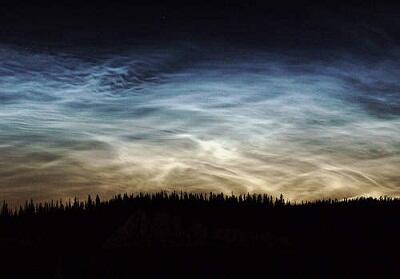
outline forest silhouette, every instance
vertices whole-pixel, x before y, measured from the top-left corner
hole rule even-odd
[[[228,195],[211,193],[160,192],[118,195],[109,200],[101,200],[99,196],[89,197],[85,200],[54,201],[43,203],[28,202],[17,208],[11,208],[3,201],[0,212],[1,278],[162,278],[207,278],[292,277],[296,278],[323,277],[347,278],[360,277],[389,277],[399,275],[400,199],[385,197],[378,198],[330,199],[296,203],[285,200],[282,195],[278,198],[263,194]]]

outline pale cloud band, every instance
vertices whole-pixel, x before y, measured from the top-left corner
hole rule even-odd
[[[264,192],[272,194],[282,194],[292,199],[339,198],[363,195],[398,195],[400,191],[400,87],[396,54],[376,60],[335,53],[328,55],[329,59],[316,58],[304,53],[289,53],[285,55],[265,52],[214,52],[199,46],[183,46],[178,44],[172,48],[148,47],[105,51],[101,53],[64,51],[49,52],[12,49],[3,45],[0,49],[0,198],[16,202],[32,198],[37,200],[62,198],[99,193],[106,197],[121,192],[171,190],[202,191],[222,191],[227,193]]]

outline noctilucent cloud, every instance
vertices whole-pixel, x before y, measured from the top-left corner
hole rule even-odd
[[[307,53],[280,53],[237,50],[213,51],[203,46],[177,44],[172,47],[131,47],[115,50],[91,51],[20,49],[0,45],[0,196],[7,201],[18,202],[32,198],[36,200],[57,199],[99,193],[104,196],[125,192],[177,190],[204,192],[213,191],[231,193],[262,192],[298,200],[363,196],[398,195],[400,191],[400,105],[399,55],[394,52],[378,59],[370,59],[338,53],[326,53],[323,58]]]

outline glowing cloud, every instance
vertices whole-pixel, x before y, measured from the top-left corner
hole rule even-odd
[[[37,51],[15,50],[2,46],[0,52],[0,195],[6,199],[18,201],[33,197],[37,199],[62,198],[90,193],[113,194],[118,192],[169,190],[243,192],[251,191],[283,194],[292,199],[310,199],[326,197],[348,197],[362,195],[399,195],[400,185],[400,84],[394,72],[400,68],[388,60],[369,64],[361,58],[336,56],[334,61],[308,58],[302,54],[276,55],[272,53],[255,53],[245,56],[210,53],[200,48],[176,47],[172,50],[146,48],[96,54],[80,53],[41,53]]]

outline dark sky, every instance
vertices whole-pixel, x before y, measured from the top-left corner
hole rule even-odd
[[[128,40],[149,40],[222,41],[239,45],[244,45],[279,48],[341,48],[362,47],[371,48],[370,41],[381,49],[398,42],[399,5],[374,1],[231,1],[227,0],[221,1],[96,1],[48,1],[44,0],[34,1],[21,0],[4,3],[0,7],[1,41],[27,40],[71,44],[89,44],[116,43]]]

